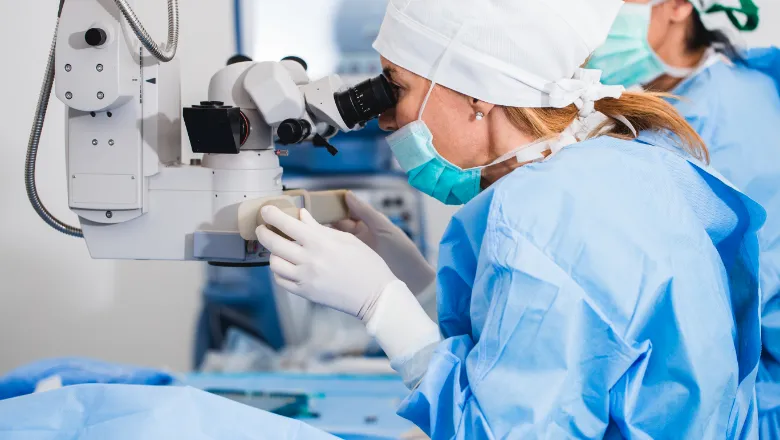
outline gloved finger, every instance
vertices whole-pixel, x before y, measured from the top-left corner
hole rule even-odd
[[[319,222],[315,219],[314,218],[309,211],[304,208],[303,207],[300,211],[300,219],[303,224],[310,226],[321,226]]]
[[[278,287],[290,293],[295,294],[300,296],[300,287],[298,283],[284,278],[274,274],[274,280]]]
[[[293,264],[302,264],[306,262],[306,252],[299,244],[289,240],[272,231],[263,225],[257,228],[256,232],[259,242],[273,254]]]
[[[273,273],[278,276],[293,282],[297,282],[300,281],[300,268],[297,266],[282,258],[277,255],[272,255],[270,258],[270,268]]]
[[[317,229],[314,229],[321,240],[323,236],[334,236],[331,234],[340,234],[343,232],[332,228],[326,227],[321,227],[322,225],[313,217],[309,211],[304,208],[303,207],[300,211],[301,222],[306,225]]]
[[[356,220],[363,220],[369,228],[374,229],[382,225],[385,221],[389,222],[389,220],[381,213],[368,204],[360,200],[354,193],[350,191],[346,194],[345,199],[350,212],[351,217]]]
[[[337,230],[344,232],[349,233],[354,235],[357,231],[360,224],[360,222],[352,219],[345,219],[339,221],[332,224],[332,227]]]
[[[264,221],[268,224],[275,227],[294,240],[304,245],[314,237],[310,225],[305,224],[301,221],[286,214],[278,208],[274,206],[266,206],[261,209],[261,214]]]

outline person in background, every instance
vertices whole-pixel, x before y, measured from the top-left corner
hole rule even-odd
[[[424,313],[400,268],[386,260],[392,249],[377,247],[369,234],[355,235],[318,224],[305,209],[296,219],[271,206],[261,209],[264,220],[287,238],[262,225],[257,231],[260,242],[272,252],[271,269],[278,284],[290,292],[360,318],[388,355],[411,391],[398,412],[435,438],[755,438],[757,431],[755,380],[761,352],[757,232],[765,218],[764,209],[704,166],[709,154],[703,141],[673,106],[657,95],[601,84],[599,71],[580,68],[606,38],[622,0],[391,0],[374,47],[381,54],[385,73],[396,89],[397,105],[379,118],[393,153],[415,188],[445,203],[463,206],[452,220],[440,246],[437,276],[438,326]],[[482,171],[508,162],[518,166],[504,177]],[[350,196],[353,220],[373,229]]]
[[[642,86],[649,90],[670,93],[678,98],[670,100],[702,137],[709,148],[711,165],[750,197],[763,205],[767,212],[767,222],[759,234],[763,311],[762,328],[763,350],[757,388],[762,438],[780,438],[780,143],[776,134],[780,123],[780,55],[775,47],[744,52],[736,48],[729,36],[734,31],[753,31],[759,24],[758,9],[751,0],[732,1],[712,0],[627,0],[613,26],[607,41],[590,59],[589,67],[603,70],[604,83],[629,87]]]

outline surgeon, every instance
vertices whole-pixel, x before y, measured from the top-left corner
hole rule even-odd
[[[776,48],[740,52],[727,35],[756,29],[759,21],[758,9],[751,0],[732,1],[696,0],[629,0],[621,10],[604,45],[591,58],[589,66],[603,70],[602,81],[609,84],[644,87],[653,90],[672,93],[680,98],[672,101],[709,146],[712,166],[767,210],[767,222],[759,233],[763,314],[762,326],[763,350],[758,379],[758,397],[762,438],[780,438],[780,144],[777,133],[780,122],[780,100],[778,90],[780,78],[780,57]]]
[[[385,228],[372,237],[373,222],[355,198],[349,198],[353,221],[335,226],[362,232],[359,236],[318,224],[305,209],[296,219],[271,206],[260,210],[267,226],[258,227],[258,238],[272,253],[271,268],[278,283],[290,292],[358,317],[375,336],[412,392],[398,410],[435,439],[526,438],[754,438],[758,434],[755,383],[761,350],[757,234],[766,216],[762,208],[705,166],[709,154],[701,138],[672,106],[659,96],[601,84],[599,71],[580,68],[603,42],[623,3],[619,0],[391,0],[375,46],[397,94],[397,106],[380,117],[393,152],[415,188],[445,203],[461,205],[442,241],[436,279],[439,325],[434,324],[416,300],[398,257],[386,262],[403,240]]]

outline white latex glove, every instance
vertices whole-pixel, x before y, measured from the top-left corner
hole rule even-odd
[[[300,212],[301,220],[288,216],[276,207],[268,206],[261,209],[261,215],[266,222],[294,240],[288,240],[264,226],[257,228],[257,235],[261,244],[271,252],[270,267],[276,281],[281,288],[319,304],[356,316],[365,322],[370,319],[377,301],[387,286],[398,280],[379,255],[354,235],[322,226],[304,208]]]
[[[332,226],[337,229],[354,235],[374,250],[385,262],[396,276],[407,285],[416,296],[421,293],[435,281],[436,274],[434,269],[427,261],[410,238],[398,227],[393,224],[386,216],[369,205],[363,202],[350,191],[345,198],[350,211],[351,219],[340,221]]]

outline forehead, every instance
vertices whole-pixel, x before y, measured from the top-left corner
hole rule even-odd
[[[392,79],[399,79],[404,78],[408,79],[419,76],[395,64],[383,57],[381,57],[381,64],[385,75]]]

